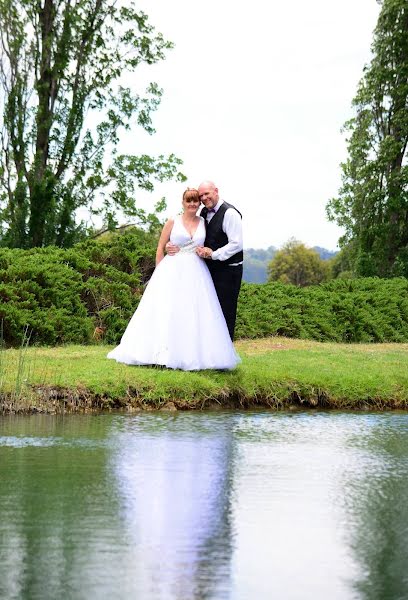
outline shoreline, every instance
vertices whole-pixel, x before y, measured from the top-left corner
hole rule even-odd
[[[319,395],[300,396],[296,390],[285,399],[265,397],[242,398],[235,396],[227,397],[223,396],[210,398],[203,400],[187,401],[183,399],[146,401],[137,397],[116,398],[102,397],[85,390],[60,389],[43,387],[41,391],[37,390],[29,399],[17,400],[11,395],[5,394],[0,395],[0,416],[43,414],[51,415],[74,414],[98,414],[106,412],[129,412],[127,413],[162,411],[173,412],[196,411],[219,411],[223,410],[248,411],[262,409],[274,412],[285,411],[311,410],[315,409],[331,411],[354,411],[358,412],[371,411],[408,411],[408,401],[402,401],[398,399],[368,398],[352,401],[345,398],[335,399],[328,397],[323,390]]]
[[[132,412],[146,410],[251,410],[260,408],[274,410],[324,409],[335,410],[408,410],[408,344],[341,344],[273,337],[256,340],[239,340],[235,345],[242,359],[242,365],[230,372],[208,371],[184,372],[152,367],[131,367],[106,360],[109,346],[69,346],[53,348],[36,347],[17,350],[2,350],[0,377],[0,414],[45,414],[92,413],[115,410]]]

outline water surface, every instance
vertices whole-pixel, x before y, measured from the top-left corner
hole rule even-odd
[[[151,413],[94,415],[7,417],[0,418],[0,599],[77,599],[206,600],[321,599],[402,600],[408,598],[408,415],[403,413],[340,413],[311,411],[290,413],[259,412]]]

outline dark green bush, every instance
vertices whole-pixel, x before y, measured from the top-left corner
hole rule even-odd
[[[0,318],[3,322],[4,344],[14,346],[21,344],[26,325],[31,335],[31,343],[51,345],[66,343],[89,343],[103,339],[112,343],[118,341],[138,304],[145,284],[153,271],[156,242],[154,237],[140,230],[135,229],[121,235],[109,235],[101,240],[84,242],[68,250],[51,247],[28,250],[0,249]]]
[[[103,239],[85,242],[67,250],[51,247],[29,250],[0,249],[0,318],[3,322],[3,335],[5,344],[15,346],[21,343],[26,325],[31,335],[31,343],[51,345],[66,343],[91,343],[102,340],[108,343],[117,343],[139,302],[145,286],[153,270],[156,239],[143,231],[135,229],[121,235],[108,235]],[[388,279],[366,278],[347,280],[334,280],[325,284],[303,288],[278,283],[260,284],[243,283],[238,307],[237,338],[254,338],[277,335],[325,341],[364,342],[408,341],[408,280],[404,278]]]
[[[240,295],[236,333],[237,338],[244,337],[254,338],[269,335],[280,335],[327,341],[358,342],[408,342],[408,280],[404,278],[386,279],[370,278],[347,280],[334,280],[324,284],[302,288],[277,283],[261,284],[243,284]]]

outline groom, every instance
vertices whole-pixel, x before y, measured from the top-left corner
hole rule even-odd
[[[210,181],[203,181],[198,188],[200,200],[204,206],[200,213],[206,223],[206,236],[203,247],[197,247],[197,254],[205,259],[211,274],[216,292],[225,318],[231,339],[233,341],[236,317],[238,297],[242,280],[243,266],[243,248],[242,215],[235,207],[220,199],[217,187]],[[169,254],[173,254],[178,251],[177,247],[168,244],[166,247]]]
[[[238,297],[242,280],[243,266],[243,248],[242,215],[235,207],[219,198],[218,189],[212,181],[203,181],[198,189],[200,199],[204,206],[200,213],[206,222],[206,236],[203,248],[197,248],[197,253],[200,257],[205,258],[213,280],[215,288],[227,325],[232,341],[234,337]]]

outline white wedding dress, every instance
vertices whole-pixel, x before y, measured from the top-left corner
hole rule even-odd
[[[233,369],[240,361],[229,336],[227,327],[210,274],[204,260],[196,255],[195,248],[204,243],[205,235],[204,219],[202,217],[192,238],[184,227],[181,216],[176,216],[169,240],[180,247],[180,252],[173,256],[166,255],[156,268],[147,286],[137,309],[129,323],[119,345],[107,357],[131,365],[161,365],[169,368],[187,370],[220,369]]]

